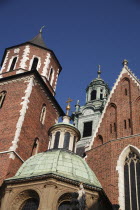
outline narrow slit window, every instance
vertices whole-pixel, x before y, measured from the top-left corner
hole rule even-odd
[[[0,108],[2,108],[5,98],[6,94],[6,91],[2,91],[0,94]]]
[[[129,128],[131,128],[131,120],[129,118],[128,121]]]
[[[17,60],[17,57],[14,57],[11,64],[10,69],[9,71],[13,71]]]
[[[124,120],[124,129],[128,128],[127,127],[126,120]]]
[[[126,88],[125,89],[125,95],[128,95],[128,92]]]
[[[53,73],[53,69],[52,67],[50,71],[49,81],[51,84]]]
[[[39,60],[36,56],[33,60],[33,61],[32,65],[31,70],[37,70],[37,67]]]
[[[116,123],[114,123],[114,132],[116,132]]]
[[[112,124],[110,124],[110,133],[112,133]]]
[[[42,107],[40,118],[40,122],[43,124],[44,124],[46,115],[46,107],[45,103]]]
[[[32,150],[32,155],[31,153],[32,156],[38,153],[39,145],[39,139],[37,138],[35,138]]]

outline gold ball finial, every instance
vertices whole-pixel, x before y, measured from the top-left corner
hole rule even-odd
[[[70,102],[74,101],[73,100],[69,98],[68,99],[66,102],[67,104],[66,109],[66,113],[67,117],[71,108],[70,106]]]

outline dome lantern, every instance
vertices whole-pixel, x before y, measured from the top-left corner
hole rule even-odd
[[[49,145],[49,149],[63,149],[68,150],[74,152],[76,152],[76,144],[78,140],[79,142],[80,137],[80,133],[78,129],[73,125],[70,122],[70,117],[68,116],[70,109],[70,102],[73,101],[69,98],[67,102],[68,104],[66,108],[66,114],[63,118],[63,122],[59,123],[58,123],[54,125],[49,129],[48,133],[50,140]]]

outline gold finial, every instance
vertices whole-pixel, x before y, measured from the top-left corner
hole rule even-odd
[[[98,78],[100,78],[101,71],[101,67],[102,66],[98,65],[98,69],[97,74],[98,74]]]
[[[42,33],[43,28],[47,27],[45,25],[41,27],[39,32]]]
[[[66,102],[67,103],[66,110],[66,114],[68,117],[69,111],[71,109],[70,104],[70,102],[74,101],[73,100],[69,98],[68,99]]]

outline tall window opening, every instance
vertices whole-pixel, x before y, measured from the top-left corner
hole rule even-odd
[[[39,201],[37,199],[33,198],[30,198],[23,203],[23,208],[22,206],[21,210],[37,210],[39,206]]]
[[[124,129],[128,128],[127,127],[126,120],[124,120]]]
[[[131,128],[131,120],[129,118],[128,121],[129,128]]]
[[[54,149],[58,149],[59,142],[60,136],[60,132],[58,130],[55,135],[54,145]]]
[[[103,94],[101,92],[100,97],[101,101],[103,98]]]
[[[67,131],[64,135],[64,139],[63,148],[65,149],[69,149],[70,135],[69,131],[68,133]]]
[[[76,139],[76,136],[74,136],[73,145],[73,150],[71,151],[75,152]]]
[[[52,82],[53,70],[53,69],[52,67],[50,71],[49,79],[50,85]]]
[[[11,64],[10,69],[9,71],[15,70],[14,69],[17,59],[17,57],[14,57]]]
[[[127,89],[125,87],[125,95],[128,95]]]
[[[40,117],[40,121],[43,125],[44,124],[46,115],[46,106],[47,105],[43,104]]]
[[[112,133],[112,124],[110,124],[110,133]]]
[[[116,123],[114,123],[114,131],[115,133],[117,129],[116,128]]]
[[[88,122],[85,122],[84,125],[83,133],[83,137],[87,137],[92,135],[92,121]]]
[[[124,171],[124,178],[125,196],[125,209],[130,210],[135,210],[140,209],[140,174],[140,157],[138,155],[131,151],[127,156],[125,160]]]
[[[32,67],[31,65],[31,70],[37,70],[37,67],[39,60],[36,56],[33,60]]]
[[[91,93],[91,100],[95,100],[96,99],[97,91],[95,90],[94,89]]]
[[[32,156],[38,153],[39,145],[39,139],[37,138],[35,138],[32,150],[32,155],[31,153]]]
[[[2,91],[0,94],[0,108],[2,108],[6,94],[6,91]]]

